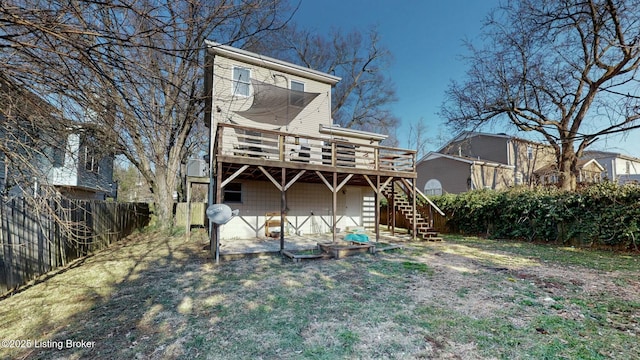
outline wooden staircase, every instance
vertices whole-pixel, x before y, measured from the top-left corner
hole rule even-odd
[[[413,228],[413,209],[412,202],[409,197],[407,192],[399,185],[392,182],[383,189],[382,192],[390,203],[393,203],[394,207],[397,212],[401,213],[409,225]],[[438,236],[438,232],[433,227],[433,221],[424,217],[420,211],[416,211],[416,226],[417,236],[424,240],[433,241],[443,241],[442,237]]]

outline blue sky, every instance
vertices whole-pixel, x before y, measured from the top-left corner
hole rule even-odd
[[[294,17],[294,21],[320,33],[327,33],[333,28],[348,31],[356,29],[365,31],[375,24],[380,35],[382,44],[390,50],[394,58],[389,75],[395,84],[398,100],[391,110],[401,119],[402,125],[397,133],[401,147],[408,147],[402,135],[408,133],[409,125],[423,119],[431,138],[441,133],[447,140],[453,136],[437,115],[446,90],[451,80],[464,80],[466,66],[461,57],[466,51],[462,40],[479,41],[478,36],[483,21],[490,10],[498,4],[497,0],[303,0],[297,13]],[[618,136],[595,143],[592,148],[624,153],[640,158],[640,131],[636,130],[625,137]],[[496,132],[514,133],[512,129],[496,130]],[[435,150],[438,144],[433,144],[427,150]]]

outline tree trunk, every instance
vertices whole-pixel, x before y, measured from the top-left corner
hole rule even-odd
[[[576,175],[577,161],[576,155],[572,144],[563,143],[562,147],[559,162],[559,171],[560,189],[567,191],[572,191],[576,189],[577,185],[577,179]]]
[[[160,229],[167,229],[173,226],[173,193],[176,186],[175,180],[170,177],[171,172],[165,173],[161,170],[157,170],[155,179],[153,193],[155,204],[155,211],[157,218],[158,225]]]

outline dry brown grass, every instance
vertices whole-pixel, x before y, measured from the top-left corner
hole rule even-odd
[[[152,233],[136,235],[0,302],[0,340],[31,340],[31,346],[23,348],[0,348],[0,357],[37,359],[124,358],[154,359],[301,358],[327,359],[340,358],[592,358],[631,358],[640,352],[637,336],[640,331],[640,283],[637,257],[517,244],[450,237],[443,243],[410,243],[405,250],[333,260],[325,260],[295,264],[276,257],[233,261],[214,266],[203,246],[204,238],[186,242],[181,238]],[[67,340],[94,342],[94,348],[41,349],[32,345],[48,340],[66,345]],[[610,271],[613,262],[618,269]]]

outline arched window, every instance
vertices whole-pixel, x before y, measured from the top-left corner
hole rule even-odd
[[[428,196],[441,195],[442,195],[442,186],[439,180],[435,179],[430,179],[425,185],[424,190],[424,194]]]

